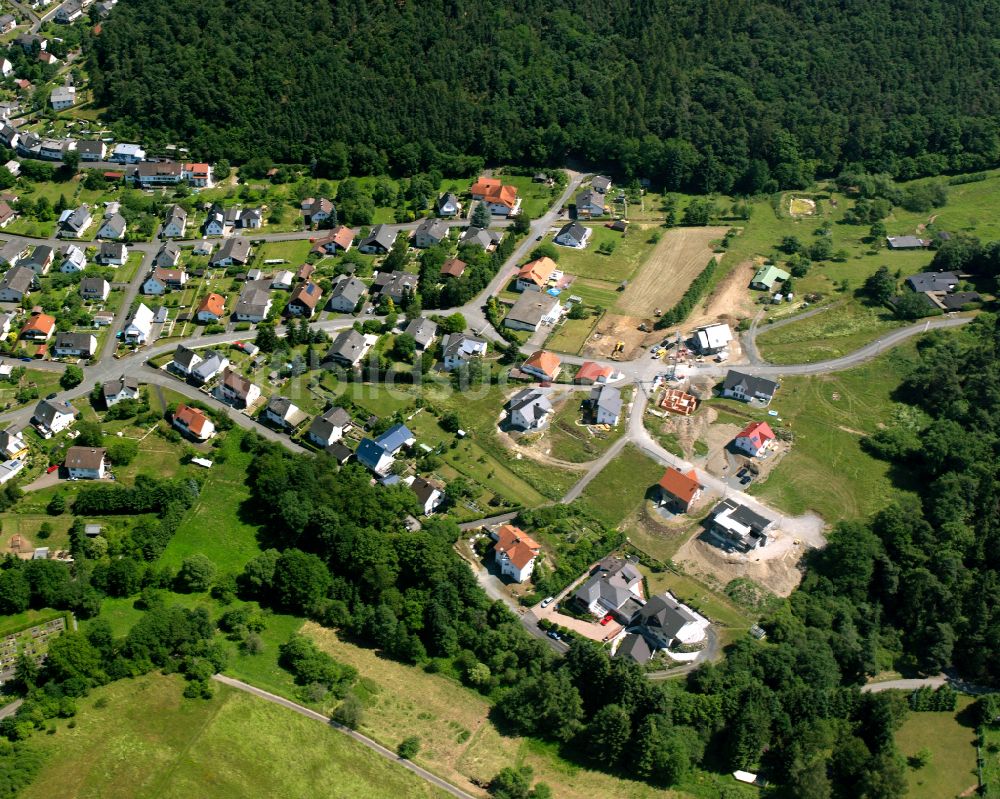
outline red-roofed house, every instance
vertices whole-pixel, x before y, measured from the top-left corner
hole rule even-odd
[[[523,582],[531,576],[536,558],[540,552],[540,545],[520,529],[510,524],[504,524],[495,532],[496,542],[494,549],[496,564],[500,567],[501,573],[517,582]]]
[[[692,505],[699,499],[704,488],[698,481],[696,471],[692,469],[686,473],[672,467],[666,471],[658,484],[661,504],[669,506],[671,510],[678,512],[688,512]]]
[[[28,322],[22,327],[20,334],[20,338],[36,341],[47,341],[52,335],[55,330],[56,322],[55,318],[49,315],[42,313],[33,313],[29,318]]]
[[[334,255],[338,252],[346,252],[351,248],[355,235],[354,231],[346,226],[340,225],[334,229],[326,236],[317,240],[311,250],[321,254]]]
[[[543,256],[524,265],[518,272],[515,288],[519,291],[531,290],[540,291],[547,287],[550,280],[557,269],[557,265],[555,261],[547,256]]]
[[[187,180],[191,186],[198,187],[208,187],[211,183],[211,168],[209,164],[205,163],[185,163],[182,168],[182,178]]]
[[[466,263],[456,258],[450,258],[445,262],[441,268],[440,275],[447,277],[452,277],[456,278],[461,277],[467,267]]]
[[[587,361],[581,365],[574,378],[575,383],[588,385],[608,383],[618,377],[613,367],[601,365],[595,362]]]
[[[517,194],[517,187],[509,185],[503,185],[499,179],[486,177],[480,177],[471,188],[472,198],[483,202],[489,207],[491,214],[501,216],[513,216],[520,212],[521,201]]]
[[[222,295],[215,293],[209,293],[202,301],[199,305],[196,311],[196,318],[200,321],[210,323],[218,322],[225,312],[225,299]]]
[[[561,360],[553,353],[543,350],[539,350],[529,357],[522,365],[521,370],[538,378],[544,381],[554,381],[557,377],[561,368]]]
[[[215,431],[214,425],[204,412],[198,409],[183,404],[178,406],[173,415],[173,426],[197,441],[206,441],[214,435]]]
[[[753,422],[741,431],[734,440],[734,447],[738,450],[753,457],[761,457],[768,449],[775,440],[775,435],[769,425],[765,422]]]

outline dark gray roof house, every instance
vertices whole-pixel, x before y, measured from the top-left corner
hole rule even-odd
[[[427,348],[433,341],[436,335],[437,329],[436,323],[423,317],[419,317],[410,321],[405,328],[403,332],[412,336],[416,343],[418,349],[423,350]]]
[[[346,410],[340,407],[332,407],[321,415],[314,418],[307,433],[308,437],[318,444],[327,445],[336,432],[338,434],[351,424],[351,417]]]
[[[588,579],[575,592],[574,599],[580,606],[596,613],[611,612],[621,623],[627,623],[642,606],[638,599],[638,593],[642,578],[634,560],[614,557],[610,557],[603,560]]]
[[[105,241],[100,243],[98,250],[97,259],[99,263],[114,263],[124,261],[127,257],[128,252],[127,247],[124,243],[113,241]]]
[[[652,650],[642,634],[631,632],[625,635],[615,654],[615,657],[628,658],[641,665],[647,663],[652,657]]]
[[[211,263],[213,266],[217,265],[244,264],[249,260],[251,247],[250,240],[241,236],[235,236],[228,239],[216,253],[212,258]]]
[[[361,298],[365,295],[367,288],[363,282],[356,278],[345,275],[342,275],[333,286],[328,306],[332,310],[347,313],[353,312]]]
[[[589,398],[595,414],[598,418],[598,423],[603,423],[603,419],[613,417],[616,421],[620,414],[622,406],[621,392],[616,386],[601,385],[593,387]]]
[[[395,241],[397,233],[384,224],[380,224],[373,227],[369,235],[362,240],[358,246],[359,251],[369,254],[383,254],[388,253]]]
[[[726,499],[719,503],[712,512],[709,530],[726,545],[744,553],[756,548],[765,546],[768,540],[767,533],[773,525],[774,521],[757,513],[734,499]]]
[[[650,599],[638,612],[630,622],[634,625],[641,625],[649,630],[654,637],[669,645],[685,625],[698,621],[698,617],[687,608],[677,602],[669,602],[663,595],[657,595]]]
[[[43,399],[37,404],[33,415],[33,419],[49,429],[53,429],[53,422],[60,416],[75,416],[76,412],[75,408],[71,405],[63,401]]]
[[[770,402],[779,387],[777,382],[761,377],[749,375],[733,370],[729,370],[723,383],[722,396],[729,397],[748,402],[754,399],[760,400],[766,404]]]
[[[604,194],[611,188],[612,182],[611,178],[605,176],[597,175],[591,181],[591,186],[593,190],[601,194]]]
[[[949,292],[954,290],[959,284],[959,276],[953,272],[925,272],[906,277],[905,283],[915,292],[924,292],[928,291]]]
[[[390,298],[398,305],[402,302],[407,295],[411,295],[416,292],[419,278],[415,274],[404,272],[380,272],[372,285],[372,291],[380,297],[384,296]]]
[[[469,226],[463,233],[460,238],[460,244],[476,246],[486,250],[498,244],[502,237],[500,232],[487,230],[473,226]]]
[[[338,363],[348,366],[354,366],[361,360],[368,348],[367,341],[361,333],[351,329],[341,333],[333,340],[332,344],[323,361]]]
[[[447,224],[441,219],[428,218],[423,220],[417,228],[414,234],[414,246],[418,248],[426,248],[431,247],[439,243],[447,237],[449,229]]]
[[[35,274],[30,268],[23,266],[14,266],[6,272],[0,282],[0,301],[20,302],[24,295],[30,291],[34,284]]]

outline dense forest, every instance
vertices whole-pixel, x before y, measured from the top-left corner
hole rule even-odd
[[[671,190],[749,193],[807,185],[815,175],[832,175],[850,163],[903,178],[994,166],[999,156],[1000,69],[995,32],[1000,26],[1000,6],[980,0],[802,0],[782,3],[763,0],[643,0],[639,2],[532,0],[496,4],[485,0],[336,2],[328,0],[122,0],[97,37],[88,40],[89,66],[98,104],[107,106],[112,119],[150,143],[183,140],[200,156],[241,161],[257,156],[316,165],[319,174],[411,174],[436,168],[447,174],[467,174],[478,160],[561,165],[569,157],[653,180]]]

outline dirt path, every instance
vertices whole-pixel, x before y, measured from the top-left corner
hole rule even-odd
[[[621,314],[642,317],[652,317],[656,308],[665,310],[676,304],[693,280],[701,272],[712,257],[711,241],[722,237],[729,228],[723,227],[675,228],[664,233],[635,278],[628,286],[615,306],[615,310]]]
[[[504,447],[521,456],[542,464],[575,471],[586,471],[590,466],[591,462],[575,463],[558,459],[551,456],[533,446],[526,446],[515,442],[511,435],[498,429],[497,434],[500,441]]]

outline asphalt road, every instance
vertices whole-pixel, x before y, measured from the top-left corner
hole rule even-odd
[[[282,697],[263,690],[241,681],[217,673],[213,679],[221,683],[290,710],[312,720],[321,722],[360,743],[380,756],[406,769],[437,788],[459,799],[477,799],[477,798],[406,759],[401,758],[389,749],[356,731],[346,727],[317,712]],[[373,797],[379,794],[378,786],[371,786]]]

